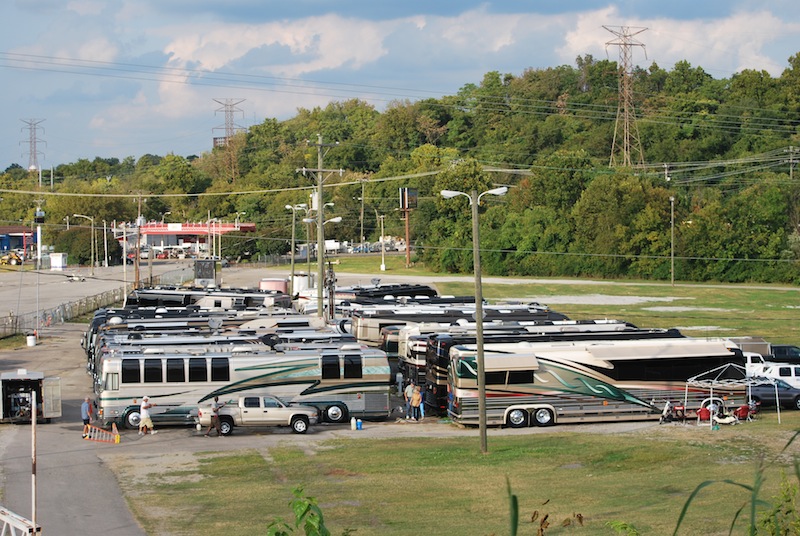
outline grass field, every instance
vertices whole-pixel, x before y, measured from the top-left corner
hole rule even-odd
[[[507,481],[520,503],[520,534],[535,535],[545,514],[550,524],[544,534],[672,534],[684,503],[696,487],[707,480],[729,480],[752,486],[760,463],[766,462],[758,512],[764,512],[781,492],[782,474],[797,486],[792,463],[799,451],[794,442],[784,451],[800,424],[800,412],[785,411],[779,426],[774,412],[762,414],[755,422],[713,430],[692,425],[656,425],[634,432],[593,433],[586,427],[554,428],[522,436],[497,436],[489,430],[490,454],[481,456],[477,438],[398,438],[391,440],[335,440],[261,450],[197,455],[181,470],[152,473],[142,482],[119,468],[119,479],[134,513],[150,534],[262,534],[274,518],[294,519],[288,504],[297,485],[318,500],[332,534],[385,535],[432,534],[509,535]],[[576,319],[605,317],[623,319],[644,327],[678,327],[692,336],[762,336],[774,342],[800,343],[800,291],[778,287],[687,285],[626,281],[593,283],[560,281],[483,285],[486,299],[536,299],[548,305],[548,297],[561,300],[550,307]],[[728,482],[705,487],[693,501],[679,534],[728,534],[738,509],[746,507],[733,527],[733,534],[746,534],[751,495],[746,489]],[[445,282],[432,279],[441,293],[461,295],[472,293],[471,281]],[[380,277],[390,283],[392,274],[426,275],[403,267],[404,257],[387,257],[388,271]],[[337,271],[366,272],[375,259],[360,260],[338,266]],[[611,525],[630,528],[630,532],[619,531]]]
[[[716,430],[691,424],[656,425],[636,432],[605,434],[557,431],[521,436],[489,436],[490,454],[481,455],[475,438],[400,438],[389,440],[339,440],[254,451],[196,454],[192,468],[154,473],[144,483],[122,473],[119,477],[132,509],[149,534],[195,535],[200,534],[252,535],[265,533],[268,523],[277,518],[294,520],[288,505],[296,485],[318,500],[332,534],[384,535],[433,534],[493,535],[509,534],[507,481],[520,503],[520,534],[536,534],[541,520],[547,514],[551,525],[544,534],[617,534],[610,524],[623,523],[643,534],[672,534],[687,498],[698,485],[707,480],[730,480],[752,486],[759,461],[767,461],[765,486],[759,497],[769,502],[779,491],[783,472],[791,472],[791,457],[798,450],[790,446],[790,454],[780,453],[800,423],[800,412],[784,413],[782,426],[777,424],[774,413],[763,414],[758,420]],[[726,535],[739,508],[746,507],[752,495],[737,485],[718,483],[703,489],[692,504],[679,534]],[[750,512],[746,509],[735,525],[734,534],[745,534]]]

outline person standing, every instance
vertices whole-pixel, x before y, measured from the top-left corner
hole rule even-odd
[[[81,405],[81,416],[83,423],[83,429],[82,438],[87,438],[89,434],[90,427],[90,423],[93,419],[93,405],[91,404],[90,397],[86,397]]]
[[[412,393],[411,400],[411,421],[417,421],[421,420],[420,416],[421,394],[419,386],[415,386]]]
[[[139,435],[146,435],[149,428],[151,435],[158,433],[154,429],[149,410],[157,404],[151,403],[149,396],[143,396],[140,408],[140,414]]]
[[[406,408],[406,419],[410,419],[412,416],[411,399],[414,391],[415,383],[413,379],[411,379],[406,387],[403,392]]]
[[[219,415],[219,409],[226,404],[219,402],[218,396],[215,396],[212,402],[211,407],[211,423],[206,433],[205,432],[205,437],[210,437],[210,433],[212,429],[216,429],[217,437],[222,437],[221,427]]]

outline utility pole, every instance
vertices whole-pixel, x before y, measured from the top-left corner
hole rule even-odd
[[[367,181],[366,178],[360,178],[359,181],[361,184],[361,195],[360,202],[361,200],[360,219],[360,233],[359,238],[360,252],[363,253],[364,237],[364,219],[365,197],[365,185]]]
[[[798,149],[792,146],[789,146],[788,149],[784,149],[784,152],[788,152],[789,156],[789,160],[788,161],[789,165],[789,169],[790,181],[793,180],[793,169],[795,164],[793,156]]]
[[[317,150],[317,169],[312,169],[302,168],[295,171],[302,172],[305,177],[308,172],[316,179],[316,208],[317,212],[316,216],[317,224],[317,262],[318,266],[317,275],[317,290],[318,316],[324,319],[324,302],[323,293],[324,271],[324,220],[323,185],[325,180],[335,173],[343,176],[343,169],[336,170],[323,168],[323,160],[328,150],[333,147],[338,146],[338,142],[331,144],[323,143],[322,135],[318,133]]]
[[[635,150],[638,154],[635,164],[642,166],[644,163],[643,152],[641,147],[633,102],[632,75],[632,46],[641,46],[644,51],[644,44],[633,38],[648,29],[620,26],[621,27],[612,27],[603,25],[605,29],[617,36],[616,40],[606,42],[606,48],[610,45],[619,46],[619,100],[610,160],[610,167],[619,165],[633,168],[634,162],[631,152]],[[617,161],[616,153],[619,149],[621,161]]]
[[[142,198],[140,194],[138,197],[138,207],[136,225],[136,244],[134,256],[134,289],[140,288],[140,259],[141,239],[140,230],[142,207]]]

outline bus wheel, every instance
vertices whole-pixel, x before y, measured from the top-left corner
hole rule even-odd
[[[550,426],[554,424],[554,416],[553,412],[549,409],[545,408],[539,408],[534,413],[534,420],[536,425],[542,427],[546,426]]]
[[[528,411],[521,409],[515,409],[508,413],[507,419],[508,425],[513,428],[522,428],[528,426]]]
[[[233,422],[230,417],[226,416],[222,416],[220,419],[220,431],[223,436],[227,436],[231,434],[233,430]]]
[[[327,407],[324,412],[326,421],[333,423],[340,423],[344,422],[347,418],[347,413],[346,409],[342,406],[338,405],[333,405]]]
[[[126,428],[131,429],[138,429],[141,418],[139,411],[133,410],[125,414],[124,419],[124,424]]]

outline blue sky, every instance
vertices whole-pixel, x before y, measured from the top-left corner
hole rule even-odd
[[[391,100],[428,98],[456,93],[465,84],[478,83],[487,71],[520,74],[526,69],[574,64],[576,56],[618,59],[618,48],[605,45],[615,37],[602,26],[648,28],[637,36],[646,49],[634,49],[633,63],[645,67],[655,62],[667,70],[682,59],[720,79],[745,69],[762,69],[777,77],[788,65],[787,59],[800,51],[800,13],[792,1],[715,0],[658,2],[641,0],[616,1],[452,0],[225,0],[2,0],[0,7],[4,30],[0,35],[0,82],[3,92],[0,132],[0,171],[15,162],[26,168],[30,162],[28,121],[38,121],[37,163],[44,168],[86,159],[174,153],[185,156],[210,151],[213,136],[224,135],[224,115],[215,99],[241,101],[235,123],[244,128],[270,117],[288,119],[300,108],[323,107],[332,100],[361,98],[381,109]]]

